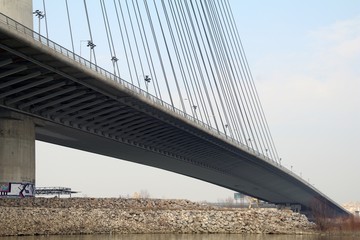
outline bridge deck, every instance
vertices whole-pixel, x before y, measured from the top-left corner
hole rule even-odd
[[[44,141],[109,156],[156,167],[189,176],[253,196],[266,201],[278,204],[300,204],[305,209],[310,209],[314,199],[321,200],[338,214],[348,214],[345,210],[306,182],[283,167],[261,155],[215,132],[206,126],[194,121],[188,116],[176,111],[162,102],[120,79],[116,79],[109,73],[88,63],[79,57],[18,24],[11,23],[7,18],[5,22],[0,20],[0,107],[33,116],[37,123],[36,139]]]

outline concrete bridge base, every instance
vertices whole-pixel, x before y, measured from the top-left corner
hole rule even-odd
[[[0,197],[33,197],[35,193],[35,125],[33,120],[29,117],[2,109],[0,109]]]

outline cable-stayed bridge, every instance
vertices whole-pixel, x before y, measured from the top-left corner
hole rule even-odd
[[[327,214],[348,214],[344,209],[298,176],[282,166],[269,130],[234,21],[229,3],[225,1],[100,1],[96,3],[85,1],[63,1],[63,17],[59,17],[59,6],[53,12],[55,21],[51,23],[51,1],[41,1],[42,10],[25,9],[21,16],[0,14],[0,77],[1,137],[5,147],[1,148],[1,174],[2,194],[8,196],[17,195],[11,189],[12,184],[19,184],[23,187],[20,196],[32,195],[34,182],[34,143],[35,139],[127,160],[172,171],[206,181],[274,203],[308,211],[320,204],[326,207]],[[69,36],[59,40],[68,42],[69,47],[65,48],[51,40],[51,28],[58,34]],[[29,20],[35,15],[34,27]],[[107,51],[106,55],[100,50],[102,46]],[[58,29],[60,23],[66,28]],[[12,151],[20,147],[17,154]],[[101,67],[103,61],[107,70]]]

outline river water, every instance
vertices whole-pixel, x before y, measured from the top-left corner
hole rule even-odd
[[[107,234],[101,235],[83,235],[61,236],[32,236],[10,237],[0,237],[0,240],[67,240],[328,240],[347,240],[360,239],[359,235],[356,237],[348,236],[331,236],[297,235],[259,235],[237,234],[172,234],[129,234],[125,235],[121,234],[115,234],[111,235]]]

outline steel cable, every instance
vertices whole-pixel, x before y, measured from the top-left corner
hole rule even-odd
[[[129,73],[130,79],[132,84],[134,84],[134,82],[132,74],[131,67],[129,62],[129,58],[127,53],[126,46],[123,33],[122,26],[121,26],[119,14],[117,5],[115,1],[116,0],[113,0],[114,7],[116,14],[118,26],[119,29],[122,42],[122,44],[125,55],[127,66]]]
[[[137,54],[138,55],[138,59],[140,64],[140,67],[142,75],[141,75],[145,80],[145,76],[143,64],[141,59],[138,45],[137,38],[135,34],[133,23],[131,15],[128,4],[128,2],[127,0],[125,1],[128,14],[131,28],[135,45]],[[144,80],[145,82],[145,88],[147,86],[147,82]],[[138,75],[137,77],[139,78]]]
[[[163,12],[164,12],[168,28],[171,38],[175,52],[176,58],[179,65],[181,75],[183,80],[183,84],[184,84],[187,97],[188,98],[192,101],[192,97],[187,79],[184,68],[183,63],[181,59],[180,53],[175,39],[174,32],[172,29],[172,24],[171,26],[170,20],[166,7],[164,3],[164,0],[160,1],[162,2]],[[190,109],[190,110],[193,116],[195,115],[194,110],[191,106]],[[185,109],[186,111],[186,106]]]
[[[46,9],[45,0],[43,0],[43,7],[44,11],[45,21],[46,35],[47,39],[49,39],[48,31],[47,16]]]
[[[100,0],[101,10],[103,18],[104,24],[105,29],[107,38],[108,46],[109,46],[110,56],[113,56],[113,50],[111,46],[109,32],[107,23],[105,17],[104,9],[103,4],[104,3],[103,0]],[[114,73],[116,76],[115,68],[114,66]]]
[[[161,21],[159,13],[155,0],[153,0],[158,20],[162,35],[168,57],[175,82],[177,90],[180,100],[181,105],[183,112],[187,113],[186,112],[185,107],[183,100],[183,99],[178,81],[177,77],[175,76],[177,75],[175,72],[174,65],[172,59],[167,41],[165,36],[163,27]]]
[[[75,52],[74,43],[72,30],[70,16],[68,4],[68,0],[65,0],[67,13],[68,22],[70,34],[72,47],[72,51]]]
[[[139,77],[136,65],[132,48],[132,44],[131,44],[128,32],[127,25],[126,23],[124,14],[122,6],[120,0],[118,0],[119,7],[125,31],[125,35],[127,40],[127,43],[129,48],[131,60],[132,61],[132,65],[134,69],[136,78],[138,85],[139,88],[141,88],[141,84],[138,75]],[[130,16],[129,17],[130,19]]]
[[[199,6],[196,1],[196,6],[201,24],[209,51],[211,56],[209,57],[207,53],[207,58],[210,66],[214,65],[215,70],[215,74],[211,67],[211,71],[215,87],[218,97],[220,101],[220,105],[226,121],[228,123],[222,123],[224,134],[227,128],[233,121],[229,121],[228,112],[231,118],[232,112],[229,108],[226,108],[223,102],[223,98],[227,105],[231,104],[225,91],[224,90],[223,80],[224,76],[220,73],[222,68],[221,63],[218,58],[217,46],[214,43],[213,39],[212,30],[207,22],[208,22],[207,17],[204,11],[201,14]],[[210,62],[210,57],[212,61],[213,63]],[[205,26],[205,25],[207,26],[207,31]],[[219,113],[220,117],[222,115]],[[204,42],[203,40],[203,44],[205,44]],[[216,78],[215,76],[216,73]]]
[[[156,49],[159,59],[161,67],[164,77],[167,89],[172,107],[174,110],[175,108],[168,81],[164,65],[161,55],[159,46],[154,28],[148,5],[146,0],[144,0],[144,4],[146,9],[148,19],[151,29],[151,30],[156,47]]]
[[[195,26],[194,22],[192,19],[192,15],[189,7],[186,1],[185,2],[185,6],[190,22],[191,28],[194,33],[195,40],[200,56],[203,66],[205,70],[206,77],[208,81],[210,87],[210,91],[213,91],[208,70],[206,67],[205,57],[204,56],[201,48],[199,39],[195,32],[197,32]],[[212,116],[215,126],[218,132],[220,132],[220,130],[218,125],[213,107],[212,108],[212,103],[209,92],[208,92],[204,78],[201,78],[202,82],[204,89],[205,87],[205,92]],[[196,16],[194,16],[197,27],[199,30],[199,27]],[[202,37],[201,33],[199,37]],[[207,54],[206,50],[205,52],[204,50],[205,54]],[[194,10],[193,8],[193,12],[194,14]]]
[[[218,45],[220,46],[220,51],[222,55],[225,65],[226,70],[229,77],[228,80],[227,88],[230,93],[231,98],[232,98],[238,107],[235,108],[239,110],[244,121],[244,124],[247,130],[246,133],[254,139],[255,139],[254,133],[254,125],[253,120],[250,113],[246,97],[244,93],[244,90],[241,86],[240,90],[235,87],[234,80],[234,71],[231,64],[229,64],[229,55],[227,50],[227,46],[222,38],[222,34],[224,33],[224,29],[221,28],[221,31],[214,30],[215,33],[218,33],[216,41],[219,41]],[[247,142],[247,137],[243,136],[245,140],[245,144],[247,144],[254,148],[252,142]],[[255,149],[259,151],[258,141],[254,141]],[[214,17],[213,20],[214,21],[212,24],[216,25],[216,20]],[[236,94],[236,90],[239,92],[242,94]],[[209,12],[208,4],[206,7]],[[257,135],[256,129],[255,131],[255,135]],[[216,26],[213,27],[216,29]],[[261,146],[260,149],[261,151]]]
[[[95,67],[97,67],[97,63],[96,58],[95,51],[94,47],[97,45],[94,44],[92,35],[91,26],[89,18],[89,16],[87,8],[86,0],[83,0],[84,5],[85,9],[86,16],[87,20],[88,28],[90,37],[90,41],[91,41],[88,45],[90,48],[90,63],[91,61],[91,53],[93,53],[94,59]]]
[[[260,101],[259,96],[255,87],[253,78],[250,71],[247,59],[246,58],[245,54],[243,54],[244,50],[240,39],[238,30],[237,30],[234,18],[234,16],[228,2],[224,0],[225,4],[225,8],[227,11],[229,16],[231,28],[237,40],[236,42],[239,49],[238,51],[240,52],[245,64],[247,73],[249,74],[250,80],[250,85],[257,108],[257,110],[259,113],[266,134],[271,144],[270,146],[276,157],[274,160],[277,161],[279,159],[275,145],[269,129],[269,127],[264,114],[263,108]]]
[[[107,12],[106,5],[104,0],[101,1],[103,1],[103,5],[105,16],[106,24],[104,24],[108,26],[108,28],[110,39],[111,46],[113,50],[111,56],[111,60],[113,63],[115,75],[116,75],[116,71],[117,69],[118,75],[120,78],[120,73],[118,65],[118,60],[115,47],[114,44],[113,37],[111,29],[111,25],[110,25]],[[115,71],[115,67],[116,65],[116,70]]]
[[[194,94],[199,96],[199,102],[197,102],[197,106],[193,107],[198,109],[199,114],[202,120],[204,115],[204,117],[206,124],[211,125],[210,120],[208,114],[207,107],[203,91],[207,90],[201,88],[201,80],[203,77],[202,69],[200,65],[195,46],[193,38],[193,34],[191,33],[189,23],[188,24],[185,11],[182,5],[177,1],[175,1],[175,5],[177,12],[181,13],[181,16],[179,16],[179,21],[181,36],[188,36],[183,38],[183,40],[185,45],[184,49],[186,50],[186,55],[190,62],[189,66],[190,68],[193,80],[191,78],[190,81]]]
[[[190,79],[195,79],[195,76],[193,68],[191,66],[192,60],[189,55],[188,53],[188,49],[186,40],[184,39],[184,35],[185,35],[181,28],[181,20],[176,17],[174,6],[172,2],[173,1],[169,1],[169,6],[171,14],[175,27],[176,32],[179,39],[181,52],[184,59],[184,66],[185,64],[186,71],[184,70],[187,74],[189,78],[187,82],[188,87],[189,91],[189,100],[190,108],[192,109],[193,115],[197,120],[198,118],[196,108],[201,105],[199,103],[198,96],[200,94],[196,94],[196,89],[195,89],[193,81]],[[205,121],[203,119],[203,115],[201,111],[199,111],[199,113],[201,121]]]
[[[137,20],[143,47],[144,49],[147,61],[149,70],[150,70],[151,76],[153,79],[153,86],[155,90],[156,96],[159,96],[162,101],[162,97],[158,82],[158,80],[155,69],[154,64],[147,37],[143,21],[138,3],[138,0],[136,0],[136,5],[137,11],[135,11],[134,1],[132,1],[135,13],[136,12],[138,12],[134,15],[136,15]],[[146,47],[145,45],[146,42]]]

